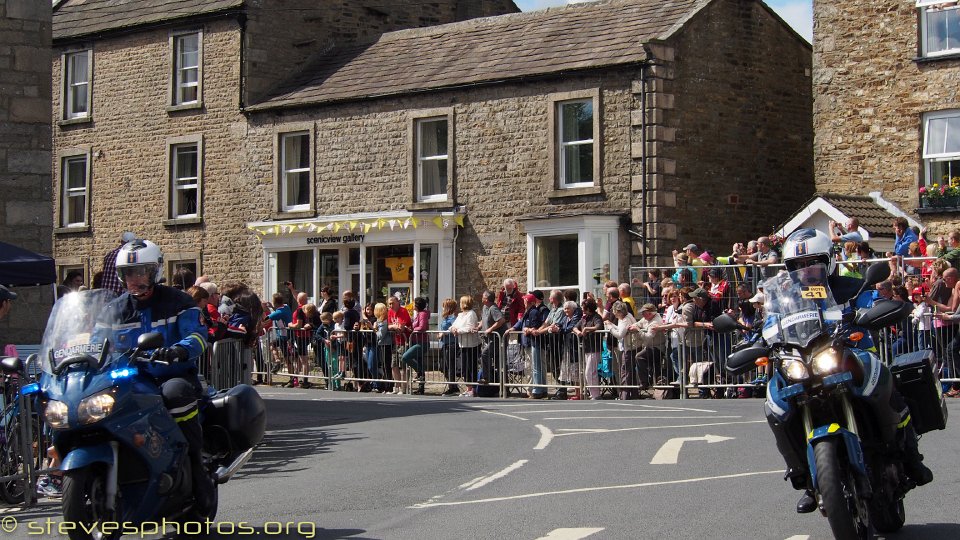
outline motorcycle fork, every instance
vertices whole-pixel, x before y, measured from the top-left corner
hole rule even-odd
[[[106,489],[106,497],[105,506],[107,510],[112,512],[116,510],[116,504],[115,504],[118,488],[118,452],[119,444],[116,440],[109,443],[113,457],[112,463],[108,469]]]
[[[844,428],[859,438],[856,419],[852,405],[848,393],[844,392],[840,396],[843,415],[845,424]],[[802,420],[804,428],[806,434],[812,433],[814,429],[811,408],[808,404],[802,407]]]

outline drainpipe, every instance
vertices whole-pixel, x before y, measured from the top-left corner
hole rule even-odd
[[[641,244],[641,256],[643,266],[648,265],[648,251],[647,246],[649,239],[647,218],[648,196],[648,186],[649,182],[648,175],[647,152],[647,126],[648,122],[647,113],[647,91],[649,86],[648,79],[650,62],[653,58],[653,53],[645,43],[643,47],[646,58],[645,62],[641,65],[641,143],[642,152],[641,169],[642,186],[641,191],[641,231],[643,236]]]

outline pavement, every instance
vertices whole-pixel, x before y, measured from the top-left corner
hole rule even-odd
[[[268,432],[249,464],[220,490],[220,511],[206,538],[336,538],[373,539],[446,538],[536,539],[701,538],[714,535],[789,540],[832,538],[826,520],[817,513],[800,516],[793,511],[798,494],[782,478],[783,465],[757,399],[731,400],[548,401],[364,394],[312,390],[260,388],[268,406]],[[933,483],[913,491],[906,498],[907,524],[893,539],[960,538],[960,526],[953,503],[960,476],[954,464],[960,445],[956,428],[926,434],[919,444],[936,476]],[[58,503],[45,500],[35,509],[2,509],[0,515],[16,517],[22,526],[9,537],[28,538],[25,520],[39,527],[47,519],[59,521]],[[960,401],[949,400],[952,417],[960,414]]]

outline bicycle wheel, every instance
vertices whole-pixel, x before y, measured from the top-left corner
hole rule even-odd
[[[20,447],[21,436],[19,420],[14,420],[5,427],[7,443],[0,453],[0,477],[24,473],[26,469]],[[0,482],[0,497],[9,504],[17,504],[24,501],[24,495],[27,482],[25,478],[19,478]]]

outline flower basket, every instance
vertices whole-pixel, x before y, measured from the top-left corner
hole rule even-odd
[[[919,189],[921,208],[953,208],[960,207],[960,178],[956,177],[948,180],[949,184],[944,185],[934,184],[928,187],[924,186]]]

